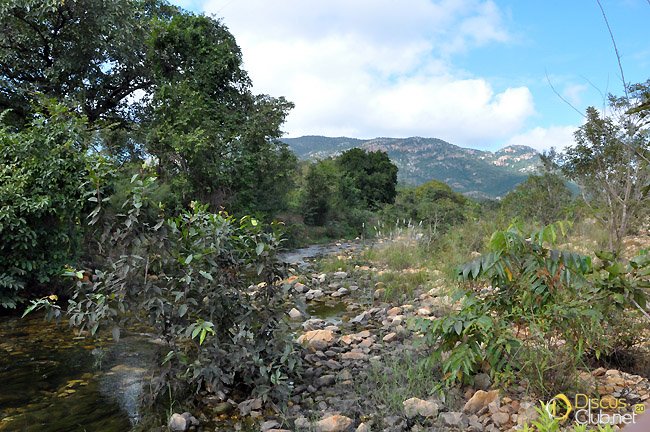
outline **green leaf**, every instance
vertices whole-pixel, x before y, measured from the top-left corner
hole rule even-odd
[[[183,317],[186,313],[188,309],[188,308],[187,304],[183,304],[179,307],[178,312],[179,317]]]
[[[186,257],[185,262],[184,260],[185,265],[189,265],[192,261],[194,257],[191,253],[190,255]]]
[[[209,273],[205,271],[201,270],[199,270],[200,275],[209,280],[209,281],[213,281],[214,280],[212,275]]]
[[[258,243],[256,249],[256,254],[259,255],[264,251],[264,247],[265,247],[264,243]]]
[[[458,335],[461,335],[463,327],[463,325],[462,321],[456,321],[454,324],[454,329]]]

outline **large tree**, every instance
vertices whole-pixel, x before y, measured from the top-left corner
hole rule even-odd
[[[54,98],[87,118],[89,125],[97,130],[94,146],[121,163],[151,158],[157,162],[163,181],[173,183],[177,206],[186,206],[192,198],[207,201],[214,208],[225,207],[230,210],[272,213],[282,208],[296,159],[279,140],[281,125],[293,105],[284,99],[254,94],[251,90],[251,81],[242,66],[242,54],[233,36],[221,21],[187,12],[160,0],[10,0],[0,5],[0,111],[11,109],[8,119],[17,127],[28,125],[37,105],[45,98]]]
[[[386,152],[378,151],[368,151],[358,148],[353,148],[343,153],[338,159],[344,181],[350,187],[355,188],[358,194],[355,198],[353,192],[349,191],[345,194],[352,200],[360,200],[368,209],[375,209],[384,204],[392,204],[395,200],[398,168],[389,158]]]

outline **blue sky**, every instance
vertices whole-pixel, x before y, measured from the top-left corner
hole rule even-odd
[[[418,136],[437,137],[462,146],[493,150],[509,144],[524,144],[540,149],[570,145],[573,131],[581,124],[582,117],[556,95],[549,84],[582,113],[588,105],[603,106],[603,93],[622,94],[621,79],[612,43],[596,0],[330,0],[174,0],[175,4],[198,13],[206,13],[221,18],[237,39],[256,92],[285,97],[297,104],[283,127],[289,137],[311,134],[365,138]],[[627,82],[640,82],[650,78],[650,0],[601,0],[618,46]]]

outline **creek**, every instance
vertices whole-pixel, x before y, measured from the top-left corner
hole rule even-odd
[[[142,417],[139,402],[148,380],[147,372],[156,360],[156,347],[145,336],[134,334],[123,337],[116,344],[108,334],[93,338],[78,335],[64,323],[47,322],[41,314],[33,314],[23,318],[10,316],[0,317],[0,432],[18,431],[25,432],[66,432],[70,431],[119,432],[132,430]],[[310,259],[356,247],[354,242],[329,245],[315,245],[281,253],[278,258],[289,266],[305,267]],[[337,321],[344,310],[343,303],[313,305],[310,311],[312,315]]]

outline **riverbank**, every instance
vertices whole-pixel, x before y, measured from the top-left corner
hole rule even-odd
[[[440,366],[429,361],[429,353],[413,323],[418,319],[432,320],[450,313],[456,306],[451,297],[450,283],[440,270],[387,264],[377,257],[378,244],[369,252],[347,250],[303,268],[282,283],[291,291],[291,303],[287,307],[287,315],[293,321],[297,339],[304,348],[302,354],[305,364],[303,380],[295,385],[294,393],[286,410],[275,413],[264,412],[261,401],[253,399],[228,406],[229,414],[219,414],[224,420],[233,414],[255,420],[258,425],[245,430],[280,431],[490,431],[517,431],[539,418],[539,398],[524,380],[494,384],[486,373],[477,375],[472,385],[444,389],[436,386],[444,379]],[[650,404],[650,385],[647,374],[639,375],[615,368],[595,365],[580,373],[580,392],[600,400],[621,400],[628,406],[621,413],[632,415]],[[562,429],[570,430],[568,422]],[[232,430],[242,430],[242,424]],[[648,371],[637,366],[639,372]],[[217,404],[219,411],[225,406]]]

